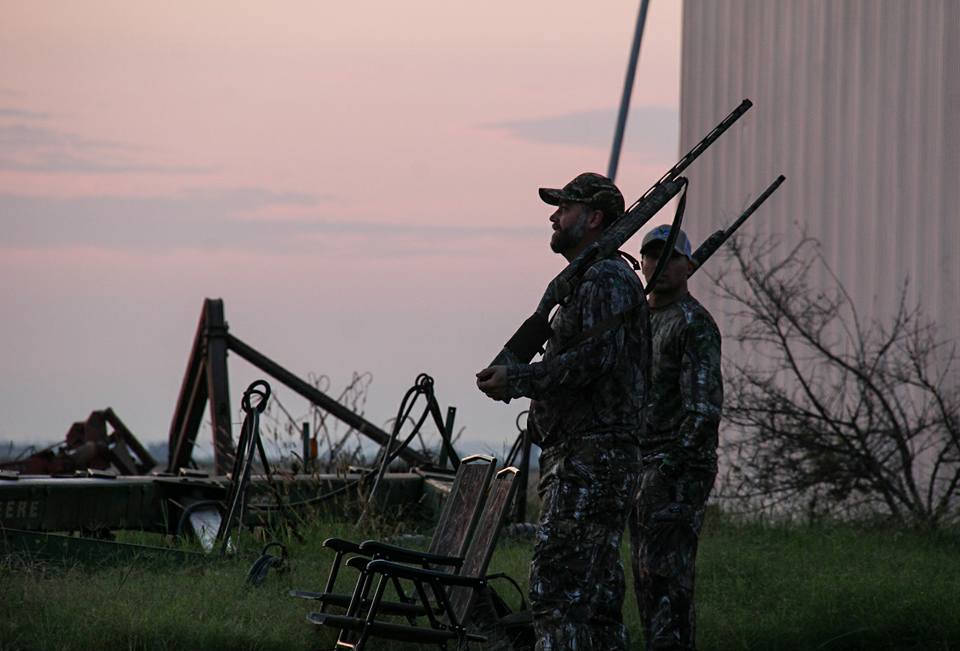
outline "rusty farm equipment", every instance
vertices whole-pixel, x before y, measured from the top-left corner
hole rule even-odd
[[[146,449],[120,419],[110,407],[103,410],[93,411],[85,421],[76,422],[71,426],[62,442],[49,446],[22,459],[0,462],[0,471],[14,472],[26,475],[43,475],[70,476],[90,470],[112,472],[125,476],[146,474],[156,466],[156,462]]]
[[[449,407],[444,418],[430,377],[422,373],[404,397],[389,433],[229,332],[221,299],[205,299],[170,425],[167,467],[157,471],[157,463],[111,408],[93,412],[86,421],[72,425],[63,443],[0,467],[0,532],[5,548],[50,549],[79,544],[52,532],[78,532],[110,537],[110,531],[128,529],[167,534],[194,534],[208,551],[224,544],[231,526],[272,524],[294,510],[342,508],[344,495],[363,495],[369,503],[393,510],[416,504],[438,507],[448,489],[460,459],[452,442],[455,408]],[[239,453],[232,432],[227,359],[231,351],[347,427],[348,432],[378,445],[380,452],[370,468],[347,467],[329,474],[305,473],[306,462],[295,471],[271,469],[258,438],[254,443],[241,432]],[[213,472],[200,471],[193,459],[196,440],[207,410],[213,437]],[[432,449],[416,449],[410,444],[428,419],[436,427],[441,441]],[[419,417],[413,413],[414,403],[422,397],[427,403]],[[388,472],[393,461],[403,461],[408,471]],[[304,463],[313,456],[304,433]],[[414,423],[413,431],[401,433],[403,423]],[[260,451],[259,468],[255,470],[254,450]],[[523,461],[530,459],[527,444]]]

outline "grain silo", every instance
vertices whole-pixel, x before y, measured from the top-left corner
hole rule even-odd
[[[909,300],[920,300],[925,313],[940,326],[942,337],[960,341],[960,3],[950,0],[842,0],[684,0],[681,99],[681,151],[687,149],[744,97],[756,104],[741,126],[726,136],[690,170],[691,185],[687,224],[695,243],[731,219],[780,172],[788,181],[748,227],[750,231],[795,233],[790,225],[797,221],[822,242],[826,260],[851,294],[862,317],[883,319],[894,311],[897,291],[906,275],[910,278]]]

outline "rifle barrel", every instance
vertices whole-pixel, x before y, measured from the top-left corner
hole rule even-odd
[[[767,187],[761,195],[757,198],[725,232],[725,239],[729,238],[750,216],[773,192],[777,190],[780,185],[785,181],[785,176],[781,174]]]
[[[693,147],[628,209],[627,213],[644,200],[659,184],[669,180],[673,180],[710,146],[745,113],[752,107],[752,103],[749,99],[745,99],[700,141]]]
[[[499,365],[529,362],[540,348],[552,335],[548,320],[551,310],[574,291],[582,275],[599,255],[610,254],[618,249],[645,224],[684,187],[686,180],[679,175],[753,105],[749,99],[745,99],[687,153],[634,203],[625,213],[601,234],[599,238],[567,265],[549,284],[534,313],[514,334],[490,365]]]
[[[781,174],[769,185],[727,229],[719,230],[712,235],[693,253],[692,258],[695,265],[690,277],[702,266],[704,262],[716,252],[742,225],[778,188],[785,180],[785,176]]]

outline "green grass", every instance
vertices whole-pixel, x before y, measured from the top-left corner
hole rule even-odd
[[[863,528],[848,525],[782,526],[734,523],[716,516],[709,523],[701,545],[697,591],[699,610],[698,638],[700,649],[960,649],[960,536]],[[333,637],[304,623],[312,604],[285,596],[291,588],[320,589],[331,557],[319,545],[327,535],[365,538],[345,525],[323,522],[307,533],[307,543],[290,542],[290,573],[270,576],[261,588],[246,588],[243,579],[259,547],[249,539],[243,560],[187,567],[128,564],[114,567],[66,566],[12,558],[0,563],[0,649],[168,649],[295,650],[332,648]],[[525,584],[532,544],[506,538],[497,550],[490,571],[506,571]],[[634,648],[640,648],[639,622],[630,585],[624,610]],[[513,605],[517,599],[505,583],[500,590]],[[385,650],[415,648],[382,643],[375,648]]]
[[[706,533],[701,549],[697,591],[699,607],[698,642],[705,649],[960,649],[960,538],[954,533],[928,533],[858,528],[850,525],[782,526],[732,523],[716,518]]]

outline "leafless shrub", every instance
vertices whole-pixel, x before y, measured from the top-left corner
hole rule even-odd
[[[784,255],[776,239],[740,239],[731,243],[730,255],[735,273],[713,276],[719,292],[733,307],[733,327],[725,334],[736,354],[725,359],[725,420],[732,433],[723,447],[728,466],[720,496],[745,501],[765,509],[805,510],[811,516],[879,515],[902,525],[934,527],[957,521],[960,478],[960,382],[957,377],[958,352],[954,342],[939,341],[935,327],[907,302],[906,283],[899,288],[898,307],[888,322],[862,321],[854,303],[823,258],[816,240],[804,237]],[[809,284],[810,271],[821,265],[833,280],[833,288],[817,289]]]
[[[275,387],[261,421],[262,433],[265,440],[269,440],[271,457],[277,456],[281,466],[300,470],[304,468],[302,448],[302,425],[307,422],[311,438],[316,439],[318,456],[308,466],[313,473],[343,473],[351,466],[367,467],[378,464],[383,449],[354,428],[344,423],[317,405],[309,405],[306,413],[295,415],[285,405],[282,391]],[[425,417],[426,401],[422,396],[410,403],[412,410],[401,426],[397,442],[403,442],[419,422],[422,426],[409,444],[418,448],[423,456],[434,459],[440,458],[440,437],[431,418]],[[334,399],[358,415],[364,415],[369,388],[373,379],[372,374],[354,372],[350,380]],[[310,374],[307,380],[321,392],[331,396],[331,382],[329,376]],[[390,470],[404,470],[409,466],[403,459],[395,459],[390,465]],[[385,421],[384,429],[389,432],[396,427],[396,416]],[[452,437],[452,443],[457,443],[465,428],[460,426]]]
[[[311,465],[312,472],[327,473],[344,472],[348,466],[363,465],[366,461],[363,450],[364,438],[358,431],[332,416],[326,411],[315,405],[309,404],[306,412],[294,415],[284,403],[282,387],[275,387],[261,421],[262,432],[265,439],[269,438],[272,450],[271,456],[276,455],[283,466],[292,466],[298,469],[305,468],[302,450],[302,427],[305,422],[308,426],[310,437],[316,439],[318,455]],[[354,372],[351,378],[335,397],[338,402],[358,414],[364,414],[369,387],[372,382],[372,374]],[[321,392],[330,395],[332,383],[328,376],[310,373],[307,381]]]

